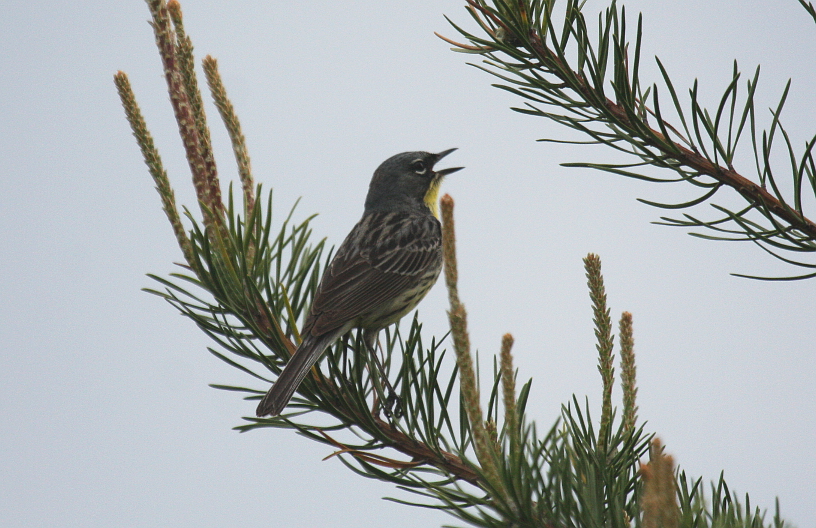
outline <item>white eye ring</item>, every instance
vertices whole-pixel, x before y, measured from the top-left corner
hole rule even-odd
[[[418,159],[413,162],[412,163],[411,165],[414,170],[416,174],[422,175],[426,173],[427,172],[427,168],[424,163],[421,159]]]

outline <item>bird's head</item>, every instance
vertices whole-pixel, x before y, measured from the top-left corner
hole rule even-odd
[[[406,207],[427,206],[438,219],[438,196],[440,184],[445,176],[462,169],[464,167],[457,167],[438,170],[434,170],[435,163],[457,149],[453,148],[436,154],[425,152],[407,152],[395,155],[383,162],[376,170],[371,181],[365,205],[366,211],[377,210],[390,210]]]

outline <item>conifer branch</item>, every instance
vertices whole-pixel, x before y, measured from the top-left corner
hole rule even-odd
[[[525,99],[525,106],[512,109],[533,116],[546,118],[590,136],[590,144],[602,144],[638,159],[633,163],[564,163],[563,166],[591,168],[651,182],[688,182],[701,190],[700,197],[681,203],[642,202],[657,207],[673,210],[689,208],[711,201],[717,192],[730,188],[747,203],[744,209],[735,211],[711,203],[718,217],[708,221],[686,213],[682,219],[662,217],[661,224],[691,228],[691,235],[716,240],[750,240],[782,261],[810,270],[816,269],[816,263],[804,259],[816,253],[816,223],[806,216],[804,208],[816,195],[816,163],[813,157],[816,134],[797,152],[783,127],[781,115],[790,85],[786,87],[776,108],[771,110],[771,124],[767,131],[758,131],[754,96],[759,78],[759,68],[746,85],[747,95],[738,97],[740,73],[735,62],[731,80],[714,112],[701,106],[697,82],[689,91],[690,107],[685,110],[663,65],[657,60],[662,76],[664,105],[667,92],[679,125],[668,120],[657,83],[644,87],[639,76],[642,41],[642,17],[638,18],[634,43],[627,40],[626,12],[613,1],[599,19],[598,36],[595,40],[582,11],[584,2],[567,0],[561,29],[552,14],[556,0],[524,0],[509,3],[504,0],[465,0],[469,11],[484,33],[477,36],[450,22],[467,41],[463,44],[442,36],[456,51],[484,56],[483,64],[475,66],[501,79],[495,86]],[[792,192],[782,192],[776,182],[770,156],[775,139],[780,136],[791,162]],[[756,182],[734,168],[738,142],[747,136],[755,153]],[[677,177],[664,177],[643,173],[646,166],[673,171]],[[816,277],[815,271],[779,280]],[[779,251],[793,251],[797,259],[784,258]],[[693,231],[697,228],[715,233],[711,235]],[[809,4],[799,1],[810,12]]]

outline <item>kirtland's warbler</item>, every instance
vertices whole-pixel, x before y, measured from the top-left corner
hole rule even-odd
[[[378,332],[413,310],[436,282],[442,267],[441,225],[438,219],[438,193],[442,179],[463,167],[434,170],[435,163],[457,149],[451,149],[435,154],[424,152],[405,152],[391,157],[378,167],[371,180],[362,217],[343,242],[325,272],[315,294],[312,306],[301,330],[302,341],[274,384],[257,407],[256,416],[276,416],[281,413],[308,372],[330,344],[354,328],[362,328],[367,349],[374,354]]]

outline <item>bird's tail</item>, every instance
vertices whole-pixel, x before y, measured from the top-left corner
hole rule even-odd
[[[325,350],[339,336],[334,333],[328,335],[318,336],[306,335],[273,385],[261,401],[256,410],[256,416],[261,417],[269,415],[274,416],[279,416],[292,397],[295,391],[311,368],[319,359]]]

